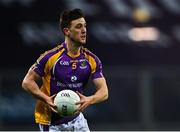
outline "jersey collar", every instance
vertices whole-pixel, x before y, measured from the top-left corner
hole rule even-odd
[[[68,54],[67,45],[64,41],[63,44],[63,46],[65,50],[65,53],[72,58],[76,58],[80,56],[82,52],[82,48],[81,46],[80,53],[78,55],[74,55],[69,53]]]

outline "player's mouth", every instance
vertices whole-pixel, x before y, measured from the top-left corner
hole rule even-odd
[[[85,40],[83,39],[86,39],[86,35],[82,35],[81,38],[81,39]]]

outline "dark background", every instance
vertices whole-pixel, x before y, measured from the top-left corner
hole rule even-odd
[[[87,24],[88,38],[86,46],[101,59],[104,68],[104,72],[109,88],[109,100],[105,102],[91,106],[84,113],[88,120],[91,130],[180,130],[179,124],[180,122],[180,95],[179,91],[180,85],[180,71],[179,67],[180,63],[180,1],[176,0],[165,0],[161,1],[155,0],[101,0],[97,1],[93,0],[23,0],[0,0],[0,54],[1,58],[0,63],[0,130],[38,130],[37,126],[34,122],[34,116],[33,116],[35,101],[33,97],[22,90],[21,83],[23,78],[30,66],[34,63],[41,53],[54,47],[60,42],[63,42],[63,36],[59,28],[59,16],[62,11],[66,9],[80,8],[85,12]],[[154,40],[150,40],[136,41],[130,38],[130,29],[137,28],[141,29],[143,27],[150,27],[158,30],[158,37]],[[90,82],[86,92],[88,96],[94,91],[92,83]],[[154,34],[145,32],[142,34],[147,35]],[[134,17],[138,11],[142,13]]]

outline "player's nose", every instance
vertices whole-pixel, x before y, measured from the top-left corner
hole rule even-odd
[[[83,35],[84,34],[86,33],[86,28],[84,26],[81,31]]]

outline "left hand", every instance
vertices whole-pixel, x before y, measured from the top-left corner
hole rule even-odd
[[[83,95],[84,94],[82,94],[78,92],[76,92],[79,96],[80,97],[80,101],[75,104],[78,105],[80,104],[80,106],[77,111],[76,113],[77,113],[84,111],[90,104],[91,106],[91,103],[93,99],[93,97],[91,96],[88,97]]]

